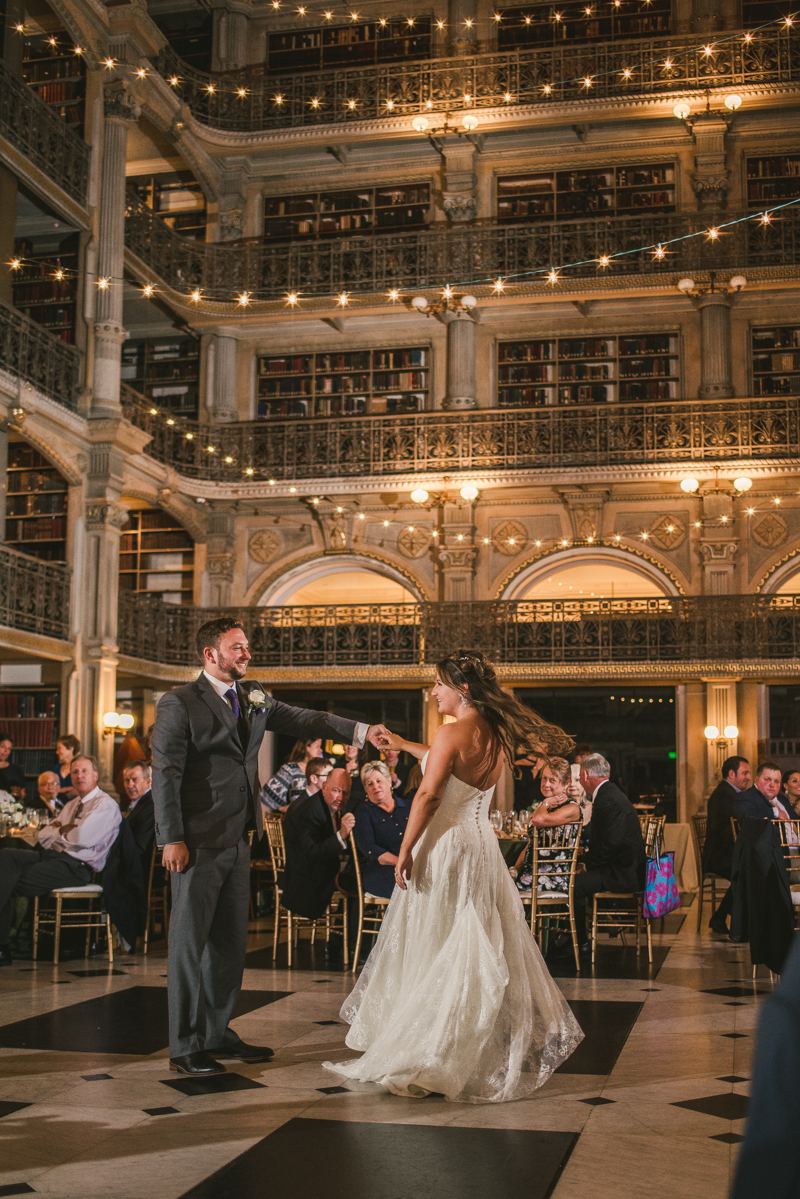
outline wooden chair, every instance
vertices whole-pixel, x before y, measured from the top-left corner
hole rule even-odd
[[[739,827],[739,820],[731,815],[730,820],[734,840],[738,839]]]
[[[553,921],[557,927],[566,923],[571,933],[576,970],[580,972],[580,961],[573,907],[573,894],[582,825],[581,820],[572,824],[539,829],[534,827],[532,834],[532,877],[530,903],[531,907],[530,924],[531,930],[544,954],[544,920]],[[566,891],[541,890],[541,885],[548,881],[560,880],[566,883]],[[555,854],[563,854],[563,860],[554,860]],[[523,903],[529,902],[522,892]],[[547,851],[546,856],[540,856],[542,850]]]
[[[800,819],[784,820],[776,819],[771,822],[777,826],[789,876],[792,901],[794,908],[794,925],[797,930],[800,924]]]
[[[281,879],[286,863],[286,852],[281,818],[269,816],[263,820],[268,841],[274,881],[274,915],[273,960],[277,960],[277,955],[282,926],[285,920],[287,931],[287,964],[291,968],[293,953],[301,929],[308,926],[311,930],[311,945],[315,943],[317,926],[323,924],[328,940],[332,932],[342,931],[345,966],[348,961],[347,896],[335,894],[324,916],[315,921],[294,914],[282,905]]]
[[[660,852],[663,850],[663,833],[666,816],[655,816],[651,814],[642,818],[642,829],[646,855],[649,858],[654,856],[657,844]]]
[[[151,858],[148,882],[146,928],[145,926],[143,953],[148,954],[150,930],[160,923],[164,936],[168,938],[169,926],[169,883],[163,872],[157,875],[157,871],[163,871],[161,859],[162,853],[161,849],[154,845]]]
[[[386,910],[390,901],[385,897],[376,896],[364,891],[359,856],[353,832],[351,831],[349,838],[354,864],[358,896],[358,926],[353,954],[352,971],[356,973],[363,935],[377,934],[380,929]],[[373,909],[370,913],[367,908]]]
[[[111,918],[102,908],[103,888],[99,883],[93,882],[82,886],[63,887],[52,890],[45,896],[36,896],[34,903],[32,958],[37,961],[39,932],[43,928],[52,928],[54,932],[54,964],[58,964],[62,929],[86,928],[85,957],[89,954],[91,929],[101,929],[106,931],[109,963],[113,964],[114,957]],[[55,907],[42,909],[41,900],[55,899]],[[65,903],[82,905],[76,909],[64,908]],[[100,900],[100,907],[96,909],[94,905]]]
[[[702,859],[707,830],[707,816],[694,815],[691,822],[692,837],[696,861],[697,874],[700,881],[698,892],[697,932],[701,933],[703,908],[706,888],[710,888],[710,900],[712,915],[717,910],[717,882],[724,882],[723,892],[730,884],[728,880],[713,872],[703,870]]]
[[[618,930],[625,946],[625,930],[635,931],[637,957],[641,950],[641,933],[644,926],[646,934],[649,964],[653,962],[651,921],[642,914],[644,892],[619,893],[609,892],[597,892],[593,898],[591,944],[591,959],[594,966],[596,955],[597,931],[601,929]],[[656,846],[662,844],[665,817],[650,816],[644,817],[642,829],[647,857],[652,857]],[[620,901],[627,901],[627,908],[619,908]]]

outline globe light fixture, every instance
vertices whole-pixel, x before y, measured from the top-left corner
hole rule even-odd
[[[428,120],[423,116],[416,116],[412,122],[412,126],[416,132],[423,133],[428,127]]]
[[[737,738],[739,733],[738,726],[731,724],[724,727],[724,735],[726,739],[733,740]]]
[[[743,102],[741,96],[735,93],[726,96],[724,102],[725,106],[729,111],[734,112],[740,108]]]
[[[729,281],[729,287],[736,292],[742,291],[747,284],[746,277],[739,275],[732,277]]]
[[[695,288],[695,281],[692,279],[687,277],[680,280],[677,285],[678,289],[685,294],[691,293]]]
[[[691,111],[691,107],[687,101],[683,100],[676,103],[673,108],[673,113],[675,117],[681,120],[685,120],[689,115]]]
[[[460,493],[461,497],[469,502],[475,501],[479,494],[478,490],[474,485],[468,484],[461,488]]]
[[[689,477],[682,480],[680,484],[681,490],[688,494],[692,494],[698,491],[700,484],[698,480],[692,477]]]
[[[746,477],[741,477],[734,479],[733,484],[735,490],[740,494],[745,493],[751,489],[752,485],[752,480]]]
[[[423,311],[428,308],[429,303],[427,299],[423,296],[415,296],[411,302],[413,308],[419,311]]]
[[[423,488],[418,488],[411,493],[410,498],[416,504],[425,504],[429,497],[429,493]]]
[[[712,741],[719,737],[719,730],[717,726],[711,725],[707,725],[704,730],[704,735],[708,741]]]
[[[462,125],[467,131],[471,131],[477,128],[479,123],[478,118],[471,114],[467,114],[462,119]]]
[[[478,302],[476,297],[471,295],[466,295],[461,298],[461,306],[468,311],[474,309],[477,305]]]

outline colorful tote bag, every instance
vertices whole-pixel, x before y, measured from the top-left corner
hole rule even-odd
[[[656,842],[655,857],[647,859],[643,909],[643,917],[648,918],[657,918],[662,917],[680,907],[681,901],[674,875],[674,853],[670,851],[660,854]]]

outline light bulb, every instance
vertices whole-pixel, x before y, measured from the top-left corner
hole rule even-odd
[[[469,502],[473,501],[477,498],[479,493],[477,488],[473,485],[469,484],[461,488],[460,493],[461,497]]]
[[[471,131],[478,127],[479,121],[473,114],[467,114],[462,119],[462,125],[466,130]]]
[[[685,294],[687,294],[693,291],[695,287],[695,281],[690,278],[682,278],[677,285],[678,289]]]
[[[733,480],[733,485],[736,491],[740,493],[744,493],[750,490],[752,486],[752,480],[746,477],[740,477]]]
[[[103,720],[105,728],[116,728],[120,726],[120,717],[118,713],[111,711],[104,714]]]
[[[682,479],[680,486],[681,490],[688,494],[694,493],[699,490],[700,485],[699,481],[692,477]]]
[[[428,127],[428,120],[423,116],[418,116],[413,119],[412,124],[413,129],[420,133],[424,132]]]
[[[478,302],[475,296],[469,295],[461,297],[461,305],[465,310],[470,310],[476,307]]]
[[[673,106],[673,113],[675,117],[681,120],[685,120],[689,115],[691,111],[690,105],[685,101],[680,101]]]
[[[727,109],[733,112],[737,111],[742,106],[742,98],[737,94],[730,94],[725,97],[724,103]]]
[[[429,499],[429,494],[424,488],[418,488],[412,492],[410,497],[412,501],[417,504],[423,504]]]
[[[135,723],[135,719],[132,714],[126,713],[128,714],[119,714],[118,727],[124,730],[132,729]]]
[[[724,735],[727,739],[732,740],[737,738],[739,731],[736,725],[731,724],[724,727]]]
[[[420,311],[425,310],[428,306],[428,299],[422,296],[415,296],[411,302],[412,307]]]
[[[707,740],[715,740],[719,735],[719,729],[713,725],[707,725],[704,730],[704,735]]]

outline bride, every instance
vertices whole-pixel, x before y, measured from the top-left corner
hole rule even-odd
[[[364,1053],[360,1058],[324,1066],[349,1079],[380,1084],[397,1095],[416,1096],[438,1093],[451,1100],[500,1102],[530,1096],[574,1050],[584,1035],[542,960],[487,815],[504,756],[510,763],[520,749],[539,755],[567,752],[573,742],[562,730],[545,722],[499,687],[494,669],[479,651],[461,650],[438,663],[433,691],[441,714],[456,718],[438,730],[430,748],[387,735],[384,748],[405,750],[422,759],[424,779],[416,794],[395,870],[396,887],[371,956],[340,1014],[351,1026],[345,1043]]]

